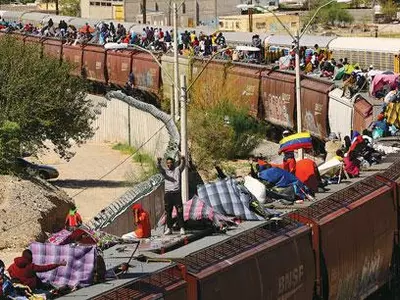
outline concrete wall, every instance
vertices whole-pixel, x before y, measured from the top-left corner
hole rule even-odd
[[[129,106],[127,103],[116,99],[109,101],[100,96],[90,95],[89,97],[97,104],[102,102],[101,113],[96,120],[93,125],[97,130],[90,142],[99,143],[107,142],[116,143],[129,143],[136,148],[148,141],[141,150],[154,157],[163,156],[168,145],[169,135],[164,123],[152,116],[151,114]]]

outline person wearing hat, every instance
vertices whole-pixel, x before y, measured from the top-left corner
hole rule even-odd
[[[325,163],[326,162],[330,160],[336,156],[337,149],[338,150],[342,148],[342,144],[337,135],[335,132],[331,132],[329,135],[327,140],[325,144],[325,150],[327,154],[325,159]]]
[[[142,205],[138,203],[132,206],[133,218],[134,224],[136,225],[136,229],[132,232],[123,235],[121,239],[128,240],[144,238],[149,238],[151,235],[151,229],[149,213],[143,209]]]

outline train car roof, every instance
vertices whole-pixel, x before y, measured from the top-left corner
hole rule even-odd
[[[301,37],[300,42],[300,46],[312,47],[316,44],[318,44],[321,48],[325,48],[329,45],[332,40],[336,39],[336,37],[328,36],[317,36],[305,35]],[[268,39],[268,44],[272,45],[281,46],[286,46],[290,47],[293,43],[293,39],[288,35],[271,35]]]
[[[31,23],[35,25],[39,24],[43,24],[44,18],[48,17],[49,15],[51,18],[51,15],[43,13],[31,12],[30,12],[23,14],[20,19],[22,23]]]
[[[71,19],[68,25],[72,25],[78,28],[82,27],[83,26],[87,23],[91,26],[93,27],[99,23],[103,21],[99,19],[95,19],[79,18],[74,18],[72,19]]]
[[[332,40],[329,44],[329,48],[337,50],[362,51],[387,52],[392,53],[400,53],[400,39],[388,38],[359,37],[338,37]]]
[[[215,33],[217,30],[211,27],[204,26],[200,26],[198,27],[190,27],[192,28],[179,27],[178,30],[180,32],[189,31],[196,31],[197,34],[201,31],[208,35]],[[150,25],[144,24],[137,24],[135,25],[130,27],[130,31],[132,32],[141,33],[143,29],[143,28],[148,27],[158,28],[162,28],[163,31],[167,31],[173,30],[173,27],[169,26]]]
[[[52,15],[48,15],[43,19],[44,23],[47,23],[49,21],[50,17],[54,23],[58,25],[58,23],[62,20],[64,20],[68,25],[72,19],[76,18],[77,17],[68,16]]]
[[[23,15],[28,12],[20,11],[6,11],[2,14],[2,18],[6,21],[9,22],[14,22],[12,21],[19,22],[21,19],[22,15]]]
[[[265,39],[270,36],[266,33],[245,32],[244,32],[222,32],[225,37],[226,42],[229,44],[229,42],[232,43],[251,43],[252,41],[252,37],[256,34],[258,34],[261,40],[265,40]]]

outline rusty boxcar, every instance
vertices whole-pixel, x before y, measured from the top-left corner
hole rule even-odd
[[[306,226],[284,219],[280,225],[274,224],[267,224],[242,233],[227,240],[185,257],[183,261],[187,268],[188,300],[205,299],[228,299],[233,300],[250,299],[254,300],[269,299],[313,299],[315,269],[311,238],[311,230]]]
[[[316,256],[316,292],[323,299],[358,299],[366,297],[388,282],[391,275],[390,271],[393,251],[395,232],[397,225],[397,204],[394,198],[394,185],[388,181],[378,180],[374,175],[363,180],[333,194],[328,197],[317,202],[309,207],[293,212],[290,216],[294,219],[312,227],[313,233],[313,243]]]
[[[143,299],[147,300],[154,299],[177,300],[187,300],[187,284],[182,273],[181,267],[174,264],[173,265],[159,272],[144,276],[133,282],[129,282],[126,284],[111,290],[91,299],[98,300],[125,299],[136,300]]]
[[[303,78],[301,81],[301,102],[302,124],[302,130],[308,131],[313,135],[322,139],[328,136],[329,132],[328,117],[329,97],[329,93],[333,88],[333,83],[312,78]]]
[[[103,83],[107,83],[106,66],[106,52],[103,47],[93,46],[83,46],[83,59],[82,57],[83,64],[83,73],[85,78],[95,81]]]
[[[295,128],[295,123],[294,116],[296,99],[295,98],[295,78],[293,74],[289,74],[284,72],[267,70],[262,73],[261,84],[261,97],[264,119],[269,122],[277,125],[289,128]]]

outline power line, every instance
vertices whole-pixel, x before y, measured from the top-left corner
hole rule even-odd
[[[159,128],[153,135],[138,147],[135,152],[130,155],[115,166],[110,170],[96,180],[101,180],[103,179],[114,171],[123,164],[129,159],[133,156],[151,140],[165,127],[166,127],[166,124],[165,124]],[[6,229],[3,229],[1,233],[0,231],[0,235],[1,235],[8,232],[13,229],[17,228],[27,223],[36,219],[38,218],[36,216],[32,218],[19,223]],[[73,198],[77,196],[87,190],[90,187],[86,187],[84,188],[83,188],[78,192],[74,194],[74,195],[70,197]],[[172,120],[172,118],[171,117],[168,121]]]
[[[138,147],[133,153],[123,160],[110,170],[103,175],[98,178],[97,180],[101,180],[103,179],[114,171],[118,168],[133,156],[137,153],[138,153],[141,148],[142,148],[152,139],[165,127],[166,127],[166,124],[165,124],[159,128],[153,135]],[[71,198],[73,198],[79,195],[88,189],[90,188],[88,187],[84,187],[86,188],[83,188],[78,192],[71,196]],[[172,119],[171,117],[170,120]]]

